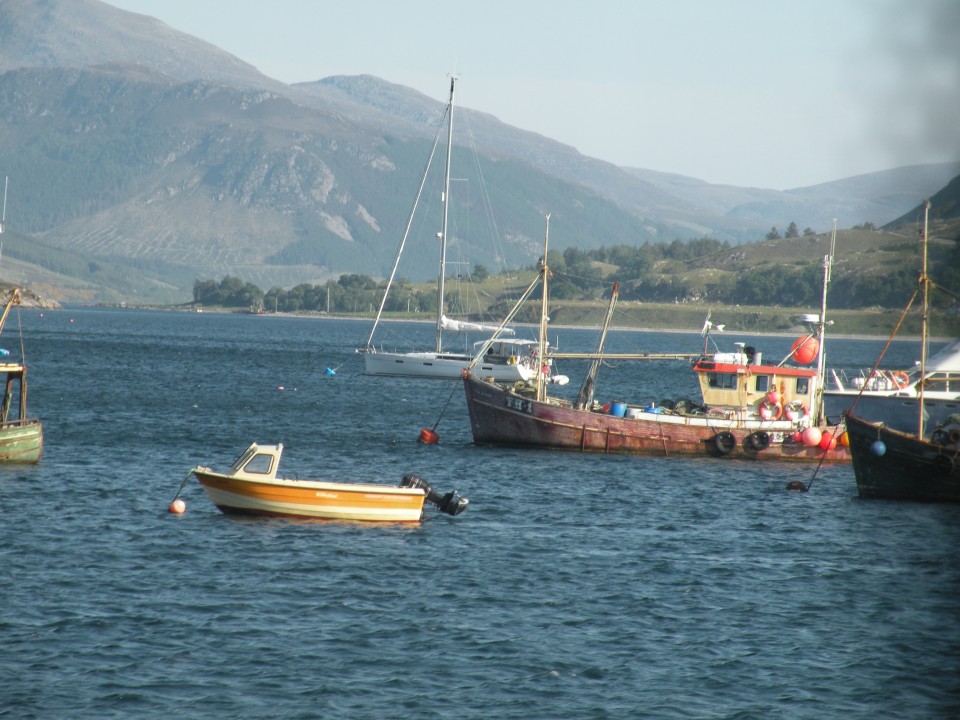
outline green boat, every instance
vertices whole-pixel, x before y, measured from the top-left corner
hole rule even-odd
[[[43,436],[42,425],[39,419],[27,417],[27,384],[26,375],[27,369],[22,355],[19,361],[8,361],[4,358],[0,358],[0,374],[5,375],[5,382],[2,403],[0,407],[0,462],[9,463],[38,463],[42,455],[43,445]],[[21,303],[20,290],[15,288],[10,293],[0,317],[0,332],[1,334],[12,307]]]

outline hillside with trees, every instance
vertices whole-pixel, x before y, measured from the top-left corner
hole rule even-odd
[[[638,246],[616,245],[585,250],[573,247],[549,252],[548,263],[551,269],[551,315],[555,321],[575,324],[596,322],[612,281],[620,282],[620,299],[626,308],[672,308],[663,320],[648,312],[632,321],[621,311],[620,318],[628,324],[671,326],[669,318],[689,309],[696,318],[706,307],[723,309],[746,329],[782,330],[791,327],[790,311],[800,308],[818,310],[822,296],[824,256],[829,252],[830,234],[802,234],[798,237],[770,239],[746,246],[708,238]],[[916,224],[878,230],[867,223],[855,229],[838,231],[828,300],[831,314],[839,312],[869,316],[904,307],[917,287],[921,247]],[[266,291],[234,277],[195,282],[193,303],[239,309],[287,312],[315,312],[358,317],[370,316],[380,303],[385,285],[364,274],[349,274],[321,285],[301,284],[287,290],[275,286]],[[536,273],[536,265],[523,270],[493,275],[480,263],[467,273],[450,278],[446,300],[449,311],[474,320],[488,321],[501,319]],[[930,298],[942,328],[960,327],[960,221],[934,221],[928,244],[928,269],[935,288]],[[385,305],[386,315],[401,318],[428,317],[436,311],[435,286],[402,279],[395,283]],[[464,302],[462,284],[472,283],[471,299]],[[520,318],[531,322],[535,317],[531,311]],[[848,325],[865,331],[862,323]]]

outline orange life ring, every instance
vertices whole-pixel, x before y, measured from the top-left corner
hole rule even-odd
[[[904,388],[909,382],[909,378],[904,371],[895,371],[891,373],[891,378],[893,382],[898,389]]]
[[[794,400],[786,404],[784,411],[784,416],[793,423],[805,417],[809,416],[809,410],[805,404],[800,400]]]
[[[762,419],[767,420],[778,420],[782,417],[783,407],[779,402],[774,403],[765,398],[761,403],[759,407],[759,413]]]

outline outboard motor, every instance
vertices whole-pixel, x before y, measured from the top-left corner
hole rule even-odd
[[[442,512],[455,516],[466,510],[470,500],[459,495],[456,490],[442,495],[434,491],[428,483],[416,474],[407,474],[401,480],[400,487],[420,488],[424,490],[426,499],[434,505]]]

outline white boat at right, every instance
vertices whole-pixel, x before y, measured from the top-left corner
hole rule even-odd
[[[906,370],[864,370],[851,378],[832,369],[831,374],[832,383],[824,390],[824,406],[828,420],[836,421],[855,404],[853,412],[858,418],[872,422],[883,422],[887,427],[904,432],[915,432],[920,403],[919,392],[922,380],[925,425],[932,428],[944,422],[952,415],[960,412],[960,338],[927,360],[922,376],[919,366]]]

